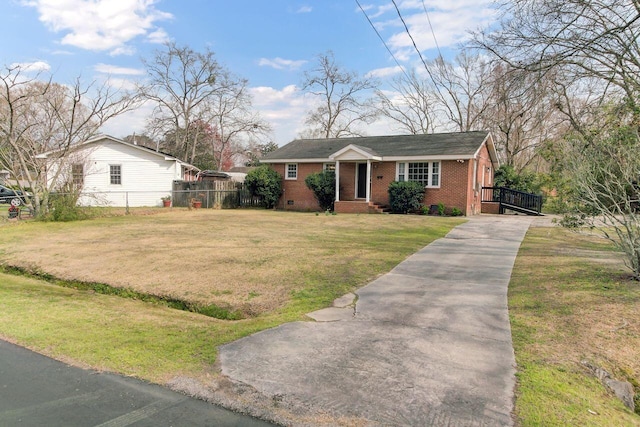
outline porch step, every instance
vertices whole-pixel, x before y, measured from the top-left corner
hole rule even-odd
[[[364,213],[373,214],[386,214],[390,213],[390,209],[386,206],[378,203],[372,202],[366,202],[363,200],[357,200],[355,201],[336,201],[334,205],[334,209],[336,213],[345,213],[366,214]]]
[[[388,214],[392,211],[391,210],[388,206],[373,202],[369,202],[369,209],[370,213],[383,214]]]

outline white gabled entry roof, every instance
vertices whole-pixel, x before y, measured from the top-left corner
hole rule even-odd
[[[372,149],[354,144],[350,144],[334,153],[329,156],[329,159],[335,161],[342,161],[365,160],[374,160],[381,161],[383,157],[374,152]]]

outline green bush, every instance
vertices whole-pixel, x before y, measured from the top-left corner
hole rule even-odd
[[[494,187],[504,187],[519,191],[537,194],[541,192],[541,185],[535,173],[524,171],[517,173],[513,166],[509,165],[501,165],[496,171],[494,177]]]
[[[323,171],[325,172],[314,173],[307,176],[305,183],[308,188],[313,191],[315,197],[319,204],[320,208],[324,211],[333,211],[335,199],[336,181],[335,171]]]
[[[391,210],[395,213],[407,213],[419,210],[424,198],[424,186],[418,182],[404,181],[403,182],[395,181],[390,184],[388,191]]]
[[[549,197],[545,198],[543,208],[543,212],[553,214],[563,214],[571,212],[572,206],[568,199],[562,196],[557,196],[555,197]]]
[[[61,187],[58,192],[54,192],[49,194],[47,206],[41,219],[45,221],[68,222],[88,219],[90,216],[87,209],[82,207],[78,206],[78,202],[80,195],[79,189],[75,188],[71,185]]]
[[[458,208],[457,207],[453,207],[451,213],[452,216],[461,216],[463,215],[462,211]]]
[[[252,196],[261,197],[263,206],[268,209],[274,208],[282,194],[282,177],[277,172],[266,165],[264,165],[250,171],[245,178],[245,183]]]

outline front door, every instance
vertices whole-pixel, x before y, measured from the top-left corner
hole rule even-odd
[[[366,181],[367,177],[367,163],[359,163],[357,166],[357,181],[356,194],[356,198],[362,199],[366,199],[367,183]]]

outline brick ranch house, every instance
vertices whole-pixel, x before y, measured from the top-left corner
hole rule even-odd
[[[319,207],[312,191],[305,186],[305,178],[310,174],[329,169],[335,169],[337,185],[335,211],[339,213],[373,213],[381,211],[381,207],[389,204],[388,188],[392,181],[418,181],[425,185],[424,205],[429,206],[443,203],[449,213],[454,206],[467,216],[481,213],[481,187],[493,185],[493,173],[499,165],[494,144],[490,134],[484,131],[473,132],[321,139],[303,139],[295,140],[264,157],[261,161],[269,165],[284,177],[283,184],[284,192],[277,205],[277,209],[305,211],[318,211]]]

